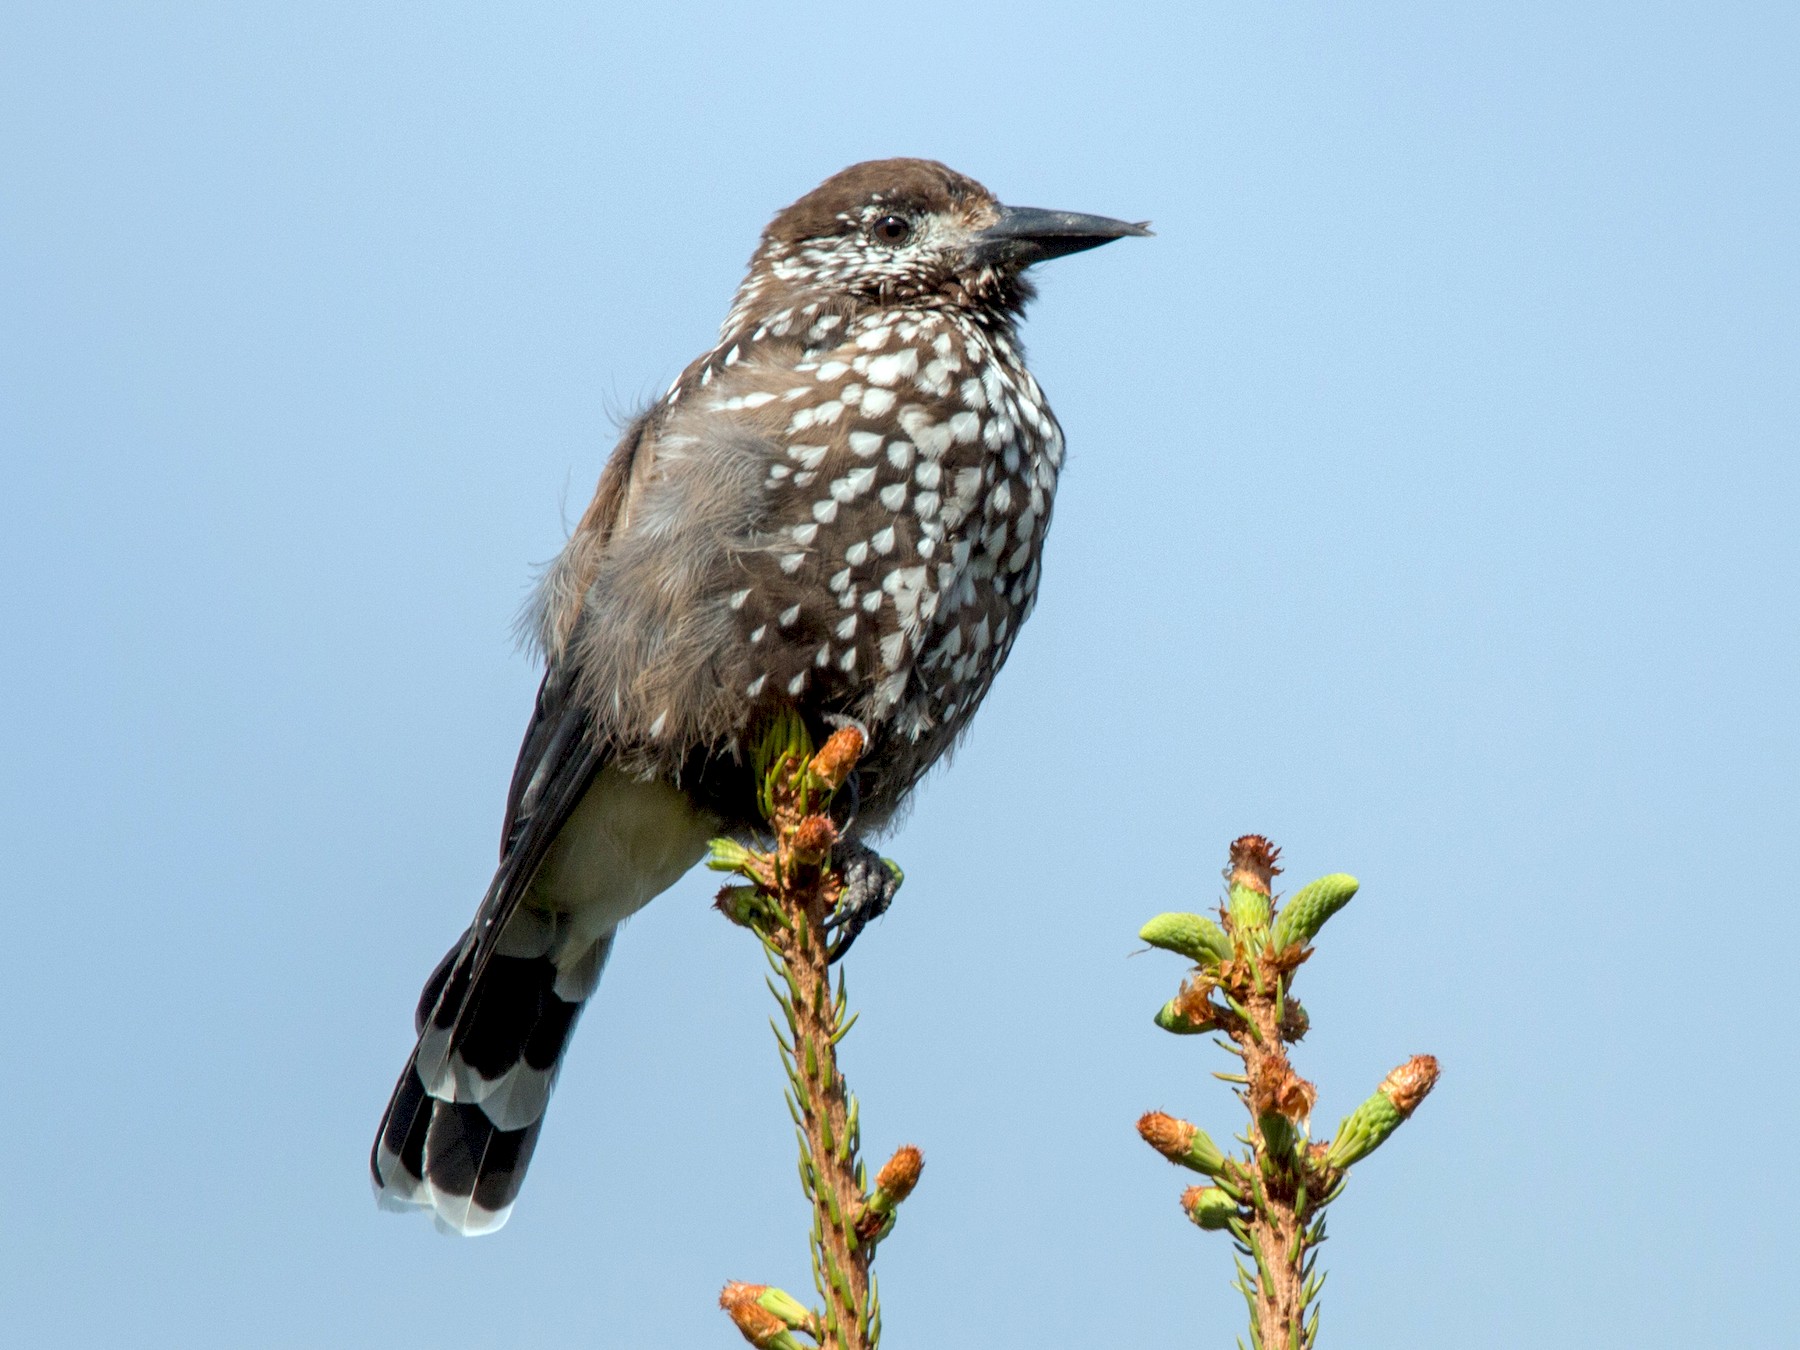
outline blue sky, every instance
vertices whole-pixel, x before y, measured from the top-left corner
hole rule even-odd
[[[509,638],[534,565],[553,555],[627,412],[707,345],[767,215],[846,162],[902,152],[942,158],[1014,202],[1154,220],[1158,235],[1050,265],[1024,335],[1071,444],[1038,608],[956,764],[930,781],[890,846],[909,882],[849,963],[862,1022],[845,1047],[871,1150],[917,1141],[929,1166],[880,1264],[890,1341],[948,1347],[1229,1342],[1242,1317],[1224,1245],[1178,1215],[1181,1178],[1132,1135],[1151,1106],[1233,1128],[1216,1054],[1150,1027],[1179,970],[1133,938],[1147,916],[1212,903],[1227,840],[1255,828],[1286,846],[1292,882],[1347,869],[1365,883],[1302,977],[1315,1028],[1297,1053],[1327,1128],[1411,1052],[1442,1057],[1441,1088],[1333,1211],[1326,1345],[1770,1344],[1791,1265],[1796,830],[1800,159],[1800,16],[1773,4],[913,6],[15,5],[0,68],[0,845],[8,864],[0,1007],[8,1175],[0,1299],[18,1343],[66,1346],[735,1345],[713,1298],[729,1277],[805,1287],[804,1225],[757,954],[692,877],[633,922],[575,1042],[521,1205],[501,1236],[458,1243],[372,1206],[363,1156],[404,1053],[416,988],[480,896],[535,675]]]

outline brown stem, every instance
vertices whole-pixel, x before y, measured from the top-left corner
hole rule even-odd
[[[801,1138],[801,1183],[813,1206],[812,1264],[823,1308],[806,1308],[780,1289],[734,1283],[727,1286],[720,1303],[753,1346],[794,1349],[793,1332],[807,1336],[826,1350],[875,1350],[882,1319],[869,1269],[877,1246],[893,1227],[896,1211],[918,1182],[923,1159],[917,1147],[903,1145],[880,1171],[873,1194],[866,1194],[855,1103],[839,1070],[835,1047],[848,1030],[842,987],[832,991],[828,931],[846,882],[830,862],[840,834],[822,808],[846,782],[863,749],[862,734],[854,727],[838,728],[811,760],[807,738],[796,716],[774,726],[758,753],[762,787],[759,799],[775,838],[773,853],[757,853],[729,840],[714,840],[714,866],[747,878],[753,886],[728,886],[719,893],[718,906],[731,920],[758,933],[786,987],[777,991],[793,1040],[781,1039]]]
[[[1315,1092],[1290,1065],[1284,1042],[1293,1024],[1283,1016],[1283,995],[1290,972],[1255,956],[1230,962],[1219,984],[1242,1006],[1245,1016],[1223,1026],[1243,1055],[1246,1085],[1242,1093],[1254,1120],[1250,1135],[1258,1174],[1247,1232],[1253,1246],[1255,1338],[1260,1350],[1303,1350],[1307,1345],[1304,1265],[1308,1252],[1307,1228],[1325,1192],[1326,1180],[1297,1136],[1296,1123],[1310,1114]],[[1229,882],[1269,895],[1279,852],[1258,836],[1247,836],[1233,844]]]
[[[1303,1345],[1302,1263],[1304,1243],[1298,1239],[1306,1219],[1296,1206],[1298,1190],[1292,1155],[1276,1151],[1259,1117],[1251,1132],[1256,1161],[1261,1172],[1253,1218],[1247,1226],[1259,1258],[1256,1267],[1256,1314],[1259,1327],[1259,1344],[1266,1350],[1285,1350]],[[1260,1042],[1246,1032],[1239,1042],[1244,1051],[1248,1095],[1253,1107],[1295,1076],[1280,1042],[1279,1019],[1275,1016],[1273,992],[1243,1002],[1261,1037]]]
[[[856,1140],[850,1134],[848,1095],[834,1049],[842,1012],[831,990],[827,923],[842,884],[827,863],[837,833],[825,816],[804,814],[804,796],[778,793],[772,823],[777,841],[775,886],[770,890],[782,912],[784,926],[772,935],[772,944],[792,977],[797,995],[793,1000],[795,1073],[805,1089],[799,1105],[812,1168],[811,1193],[814,1211],[814,1263],[826,1309],[821,1344],[828,1350],[870,1350],[869,1269],[872,1247],[857,1240],[855,1223],[863,1204]]]

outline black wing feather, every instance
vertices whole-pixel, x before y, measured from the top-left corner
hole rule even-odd
[[[555,839],[606,760],[597,744],[590,716],[575,693],[573,673],[553,667],[543,679],[514,770],[503,828],[500,864],[437,1000],[436,1020],[443,1025],[455,1009],[451,1049],[459,1049],[472,1024],[479,999],[467,999],[468,990],[480,988],[480,978],[492,958],[496,940],[522,900]]]

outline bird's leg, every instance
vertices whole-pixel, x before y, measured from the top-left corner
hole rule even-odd
[[[865,926],[886,912],[902,881],[902,874],[897,866],[858,840],[842,839],[833,847],[831,858],[832,866],[843,879],[843,888],[835,908],[825,927],[829,942],[829,961],[835,963],[847,953]]]

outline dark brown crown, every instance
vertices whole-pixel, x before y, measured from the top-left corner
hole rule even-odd
[[[997,203],[986,187],[936,161],[908,157],[862,162],[840,171],[776,215],[764,234],[766,242],[791,243],[838,234],[856,226],[865,208],[876,204],[889,207],[899,214],[916,215],[944,212],[953,208],[963,211]]]

